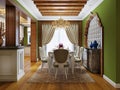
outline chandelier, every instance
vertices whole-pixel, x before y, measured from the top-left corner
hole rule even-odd
[[[70,26],[70,22],[67,21],[62,19],[61,17],[59,20],[56,20],[52,22],[52,26],[55,28],[68,28]]]

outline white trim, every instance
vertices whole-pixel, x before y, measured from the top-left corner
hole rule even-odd
[[[41,17],[42,15],[41,14],[34,3],[33,4],[33,0],[17,0],[17,2],[19,2],[24,8],[28,10],[29,13],[30,11],[31,15],[32,15],[37,19]]]
[[[84,20],[90,13],[91,12],[100,5],[103,1],[104,0],[88,0],[86,4],[82,10],[79,14],[78,16],[82,19],[80,20]]]
[[[116,88],[120,88],[120,83],[116,83],[109,78],[105,75],[103,75],[103,78],[114,87]]]

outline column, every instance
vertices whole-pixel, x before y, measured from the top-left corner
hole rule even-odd
[[[20,22],[20,14],[18,9],[14,6],[10,5],[6,5],[6,46],[18,46],[20,41],[19,36],[20,29],[19,31],[20,26],[19,28]]]
[[[37,50],[36,52],[37,48],[37,42],[36,39],[37,37],[36,28],[37,30],[36,25],[37,27],[36,22],[32,21],[31,24],[31,61],[37,61],[37,52],[36,54]]]

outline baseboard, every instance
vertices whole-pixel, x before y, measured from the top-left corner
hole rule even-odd
[[[18,80],[24,76],[25,74],[23,70],[20,71],[22,72],[17,75],[17,80]]]
[[[103,78],[114,87],[116,88],[120,88],[120,83],[116,83],[109,78],[105,75],[103,75]]]

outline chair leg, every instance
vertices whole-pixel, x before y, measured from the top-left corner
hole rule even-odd
[[[49,74],[50,72],[50,68],[48,66],[47,71]]]
[[[72,74],[74,74],[74,66],[72,66]]]
[[[51,70],[51,67],[52,65],[50,61],[48,61],[47,65],[48,63],[48,71],[50,74]]]
[[[55,72],[55,78],[56,80],[58,70],[56,67]]]
[[[83,72],[84,71],[83,66],[84,65],[80,65],[81,72]]]
[[[65,74],[67,80],[67,68],[65,68]]]
[[[74,63],[76,64],[76,68],[80,68],[79,69],[82,73],[82,70],[81,65],[82,67],[81,62],[76,62],[78,63]],[[75,65],[73,66],[75,67]],[[75,68],[73,69],[75,70]]]
[[[50,63],[48,61],[47,66],[47,72],[51,73],[50,72],[51,68],[50,67]]]
[[[41,72],[43,67],[43,63],[42,61],[41,68]]]

